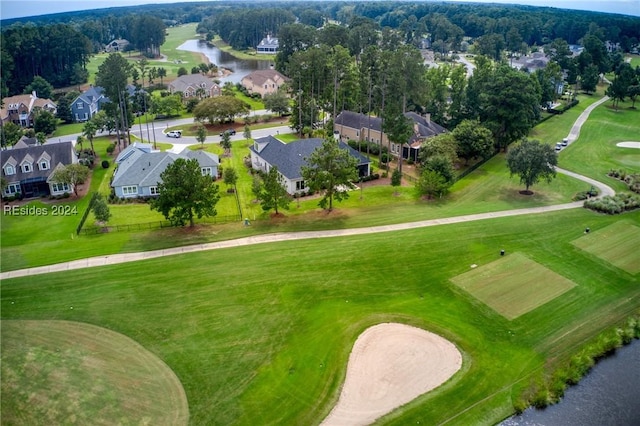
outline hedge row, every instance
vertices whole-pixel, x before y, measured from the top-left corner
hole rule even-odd
[[[636,193],[640,193],[640,174],[636,173],[629,173],[624,170],[613,169],[609,171],[608,176],[618,179],[626,183],[630,190]]]
[[[635,194],[619,193],[612,197],[610,196],[606,196],[600,199],[585,200],[584,207],[599,212],[613,215],[640,208],[640,196]]]

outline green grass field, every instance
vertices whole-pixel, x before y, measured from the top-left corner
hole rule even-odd
[[[189,412],[186,396],[180,382],[171,369],[153,354],[129,338],[109,330],[87,324],[65,321],[23,321],[3,320],[2,325],[2,382],[1,387],[2,423],[40,425],[63,424],[84,424],[107,425],[118,419],[126,424],[132,413],[137,413],[140,423],[164,425],[188,425]],[[64,306],[71,311],[73,306]]]
[[[167,363],[180,379],[188,397],[191,424],[254,424],[257,417],[264,424],[314,424],[327,414],[338,393],[350,348],[358,334],[370,325],[386,321],[398,321],[436,332],[453,341],[464,353],[466,373],[448,387],[426,394],[391,416],[384,424],[441,424],[491,424],[510,414],[512,399],[540,373],[550,356],[557,360],[569,355],[574,345],[582,343],[596,332],[640,309],[640,292],[636,277],[615,268],[606,268],[572,243],[588,223],[595,234],[621,219],[580,210],[354,237],[308,240],[260,245],[177,256],[128,264],[2,281],[0,306],[3,319],[68,320],[98,325],[130,337]],[[499,258],[499,249],[522,254],[575,283],[574,289],[510,321],[451,284],[450,280],[468,270],[470,263],[489,264]],[[640,212],[622,216],[629,223],[640,226]]]
[[[610,226],[595,233],[590,233],[572,242],[577,247],[631,274],[638,274],[640,271],[640,251],[639,247],[640,239],[640,228],[623,221],[614,223]]]
[[[453,278],[452,282],[506,318],[512,320],[537,308],[561,295],[574,287],[574,283],[528,258],[520,253],[514,253]]]

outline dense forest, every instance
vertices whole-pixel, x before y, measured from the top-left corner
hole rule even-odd
[[[630,51],[640,41],[640,17],[549,8],[508,5],[459,4],[435,2],[259,2],[226,2],[182,3],[111,8],[2,21],[1,45],[2,63],[2,96],[20,93],[37,76],[41,76],[55,87],[73,85],[87,80],[86,64],[90,55],[103,49],[105,44],[116,38],[125,38],[131,42],[131,48],[155,56],[164,40],[166,26],[190,22],[198,22],[198,31],[210,38],[217,35],[237,49],[251,49],[267,34],[280,37],[281,47],[277,60],[278,70],[287,71],[290,55],[317,43],[333,46],[342,45],[354,56],[380,40],[390,43],[420,46],[426,41],[437,51],[466,51],[472,44],[477,52],[498,60],[504,51],[526,53],[532,46],[542,46],[560,40],[569,43],[598,44],[588,50],[595,58],[583,58],[583,62],[594,63],[602,73],[618,61],[605,61],[601,43],[617,43],[622,51]],[[593,35],[592,39],[584,39],[587,34]],[[584,70],[586,64],[577,64]]]

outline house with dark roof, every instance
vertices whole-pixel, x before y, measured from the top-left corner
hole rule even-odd
[[[249,93],[258,93],[262,96],[277,92],[289,79],[274,69],[267,69],[265,70],[260,70],[254,71],[242,78],[241,81],[242,86],[246,88]]]
[[[82,93],[71,103],[70,107],[73,119],[76,122],[85,122],[89,120],[98,112],[102,109],[104,104],[110,102],[110,100],[104,93],[104,88],[97,86],[91,86],[89,89]],[[133,84],[128,84],[125,88],[129,97],[133,97],[138,89]]]
[[[350,111],[342,111],[336,118],[334,122],[334,133],[339,135],[340,140],[345,141],[351,140],[375,143],[382,146],[388,146],[389,141],[387,136],[382,130],[382,118],[376,117]],[[429,114],[422,116],[414,112],[408,112],[403,114],[413,122],[413,132],[411,136],[405,143],[401,144],[391,143],[390,150],[392,155],[398,157],[402,152],[402,158],[417,161],[418,159],[420,147],[425,140],[436,135],[447,132],[445,128],[432,121]]]
[[[117,197],[124,198],[149,197],[158,195],[158,184],[162,182],[161,175],[167,167],[178,158],[191,159],[196,159],[201,167],[201,173],[206,176],[211,176],[214,180],[218,175],[218,169],[220,164],[219,157],[215,154],[200,150],[190,150],[186,148],[179,154],[167,152],[154,151],[149,144],[134,143],[121,152],[115,160],[117,165],[111,185]]]
[[[103,94],[104,88],[92,86],[90,88],[81,94],[70,104],[73,120],[77,122],[85,122],[92,118],[101,108],[104,103],[109,102],[109,99]]]
[[[322,145],[323,139],[318,138],[297,140],[289,143],[285,143],[271,136],[256,139],[250,148],[251,164],[253,169],[268,173],[271,168],[275,166],[282,178],[287,192],[291,195],[307,191],[308,187],[302,176],[302,167],[307,165],[307,158],[312,154],[314,150]],[[343,142],[338,142],[341,149],[347,150],[357,161],[358,176],[362,177],[370,176],[370,160]]]
[[[13,197],[28,198],[52,195],[61,195],[65,193],[72,193],[74,189],[72,184],[58,183],[51,179],[56,168],[79,162],[73,147],[73,143],[69,141],[40,145],[27,143],[27,141],[21,140],[11,149],[0,151],[0,163],[2,167],[2,176],[8,181],[8,185],[1,195],[5,197]]]
[[[179,77],[168,84],[168,89],[170,93],[182,93],[183,98],[198,97],[202,97],[200,98],[219,96],[221,93],[221,87],[211,79],[200,74],[187,74]]]
[[[262,54],[272,54],[274,55],[278,53],[279,43],[278,38],[267,35],[267,37],[263,38],[260,42],[256,48],[257,53]]]
[[[25,94],[2,98],[2,106],[0,109],[0,120],[2,125],[7,122],[11,122],[21,127],[33,127],[35,116],[35,110],[40,109],[48,111],[55,115],[57,111],[57,106],[52,100],[44,98],[38,98],[37,94],[34,90],[31,94]]]
[[[122,52],[126,50],[130,43],[128,40],[124,39],[114,39],[105,46],[105,51],[108,52]]]

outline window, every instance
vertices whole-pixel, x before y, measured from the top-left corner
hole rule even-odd
[[[204,167],[200,169],[203,176],[212,176],[212,168],[210,167]]]
[[[159,192],[157,186],[153,186],[149,188],[150,194],[151,195],[159,195]]]
[[[296,191],[300,191],[304,190],[306,186],[304,180],[300,180],[302,181],[296,181]]]
[[[137,186],[124,186],[123,188],[122,186],[122,191],[123,195],[136,195],[138,194],[138,190]]]
[[[8,195],[12,195],[21,192],[20,185],[19,183],[11,183],[13,184],[9,184],[5,190],[5,193]]]
[[[84,106],[83,102],[78,102],[77,105],[77,109],[83,109],[84,107]]]
[[[40,170],[48,170],[49,168],[49,163],[46,161],[41,161],[39,166]]]
[[[14,169],[13,165],[6,165],[5,168],[5,174],[8,175],[14,175],[15,173],[15,167]]]
[[[24,163],[22,166],[22,171],[25,173],[31,172],[32,170],[32,164],[30,163]]]
[[[63,192],[70,192],[70,188],[68,184],[66,183],[53,183],[52,186],[52,190],[54,193]]]

